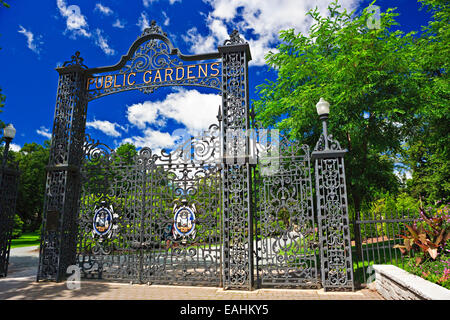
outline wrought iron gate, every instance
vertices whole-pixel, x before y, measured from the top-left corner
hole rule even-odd
[[[318,241],[318,235],[314,215],[312,191],[309,147],[290,140],[279,134],[277,130],[264,130],[258,129],[256,133],[257,146],[256,151],[258,166],[254,174],[255,178],[254,189],[256,201],[256,211],[257,269],[258,281],[261,286],[281,286],[315,288],[320,287],[320,279],[317,268],[319,252]]]
[[[216,52],[197,55],[185,55],[172,45],[165,32],[154,22],[142,33],[116,65],[96,68],[87,68],[78,52],[58,69],[59,79],[47,179],[37,280],[63,280],[69,265],[78,263],[85,277],[158,283],[220,285],[227,289],[252,290],[256,285],[316,287],[320,284],[335,288],[353,288],[343,157],[345,150],[316,147],[313,153],[315,163],[318,218],[314,217],[309,148],[282,137],[275,146],[273,138],[258,130],[256,140],[251,141],[248,75],[248,63],[251,59],[250,48],[235,29]],[[133,157],[121,155],[101,143],[84,138],[88,102],[115,93],[132,90],[150,93],[164,86],[198,86],[218,90],[222,97],[218,125],[214,125],[201,137],[193,138],[174,152],[154,154],[146,147]],[[265,171],[274,164],[277,168],[268,176]],[[249,149],[256,146],[261,149],[252,156]],[[326,133],[321,139],[327,143],[329,137]],[[335,162],[334,168],[323,166]],[[320,276],[318,271],[319,259],[321,268]]]
[[[189,140],[172,153],[153,154],[149,148],[143,148],[133,158],[129,155],[121,156],[105,145],[91,140],[87,137],[85,148],[86,157],[82,168],[82,184],[77,255],[79,265],[85,277],[124,280],[147,283],[220,285],[221,265],[221,189],[220,168],[217,164],[217,156],[220,152],[218,140],[219,126],[213,125],[203,136]]]

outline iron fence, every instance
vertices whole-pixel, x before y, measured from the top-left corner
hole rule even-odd
[[[354,261],[355,279],[358,284],[363,286],[375,280],[374,275],[373,264],[391,264],[402,268],[405,264],[406,259],[399,249],[393,247],[397,244],[403,244],[403,238],[399,235],[407,235],[407,229],[405,225],[409,225],[419,220],[420,216],[417,210],[393,211],[363,213],[360,217],[353,220],[354,240],[352,246]]]
[[[4,168],[0,168],[0,277],[6,277],[8,269],[10,248],[13,230],[16,203],[18,187],[19,173],[17,167],[6,167]]]

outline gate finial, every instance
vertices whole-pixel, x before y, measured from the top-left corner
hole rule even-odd
[[[155,20],[152,20],[149,27],[144,29],[144,30],[140,37],[142,37],[151,34],[157,34],[167,37],[167,33],[163,31],[161,27],[157,25]]]
[[[76,51],[74,55],[73,54],[70,61],[66,61],[64,62],[62,67],[64,67],[76,65],[86,68],[88,68],[87,66],[83,64],[83,60],[85,60],[81,57],[80,56],[80,52],[78,51]]]
[[[219,105],[218,113],[216,117],[217,117],[218,121],[221,122],[222,120],[222,112],[221,105]]]
[[[229,33],[230,39],[224,41],[224,45],[230,45],[243,44],[245,43],[244,39],[241,38],[239,33],[237,29],[234,29],[230,35]]]

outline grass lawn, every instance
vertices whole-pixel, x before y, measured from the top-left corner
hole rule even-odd
[[[30,233],[26,233],[22,234],[22,236],[16,239],[12,239],[11,244],[11,248],[25,247],[30,246],[39,246],[40,242],[40,237],[38,232],[32,232]]]
[[[380,241],[377,243],[371,243],[363,244],[362,249],[363,261],[358,261],[356,251],[356,247],[352,245],[352,250],[353,264],[355,280],[361,283],[366,283],[369,278],[373,280],[374,271],[370,266],[374,264],[391,264],[401,268],[405,263],[405,258],[398,249],[391,248],[399,241],[388,240],[386,241]]]

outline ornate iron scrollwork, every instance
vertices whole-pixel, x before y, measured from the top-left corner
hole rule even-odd
[[[344,151],[331,135],[321,137],[311,157],[315,160],[316,186],[318,214],[316,228],[313,211],[309,148],[286,138],[277,141],[258,130],[258,145],[247,136],[255,114],[249,112],[248,79],[248,63],[251,58],[249,47],[235,29],[216,53],[191,56],[184,55],[174,48],[160,27],[153,20],[115,66],[87,69],[78,52],[58,70],[60,74],[57,95],[50,156],[47,179],[38,275],[37,279],[62,280],[68,265],[78,263],[85,277],[168,284],[188,284],[221,285],[227,289],[253,289],[255,271],[261,285],[316,287],[319,283],[317,265],[317,249],[322,249],[320,254],[322,283],[325,288],[353,288],[353,280],[343,156]],[[123,157],[107,146],[84,135],[88,100],[127,90],[139,90],[148,94],[163,86],[199,86],[217,89],[222,95],[222,104],[218,117],[220,125],[213,125],[204,133],[187,141],[170,152],[164,150],[157,154],[144,147],[135,156]],[[162,70],[192,70],[192,66],[198,67],[198,77],[162,77]],[[186,61],[220,59],[222,63],[212,62],[214,74]],[[133,83],[136,74],[149,76],[152,71],[154,79]],[[250,152],[250,147],[257,147],[256,158]]]
[[[255,172],[256,176],[254,193],[258,196],[256,203],[257,239],[257,266],[259,282],[264,286],[296,286],[310,288],[318,288],[320,284],[317,264],[319,253],[316,244],[318,240],[318,234],[314,219],[309,149],[308,145],[302,145],[272,131],[269,138],[269,130],[258,129],[257,134],[257,151],[259,170]]]
[[[63,63],[63,67],[66,67],[75,65],[80,66],[86,69],[88,68],[87,66],[83,64],[84,59],[81,57],[80,56],[80,52],[78,51],[73,55],[72,56],[70,61],[66,61]]]
[[[143,37],[147,35],[154,34],[158,34],[167,37],[167,33],[163,31],[161,27],[157,25],[155,20],[152,20],[149,27],[144,29],[143,33],[139,36],[139,38]]]
[[[207,60],[220,58],[216,53],[203,55],[189,56],[181,54],[179,50],[173,47],[165,32],[153,20],[150,27],[144,30],[131,47],[127,55],[122,57],[120,62],[114,66],[90,69],[88,71],[95,80],[95,85],[91,88],[88,81],[87,99],[90,100],[96,99],[106,95],[129,90],[138,90],[146,94],[153,93],[157,88],[168,86],[192,86],[212,88],[221,91],[220,70],[215,68],[213,72],[208,73],[205,67],[211,63],[205,63],[201,65],[188,64],[187,62],[195,60]],[[191,74],[193,65],[200,68],[195,77]],[[153,73],[154,81],[149,80],[150,75],[144,76],[145,72]],[[107,77],[110,77],[107,87],[105,83]],[[134,80],[130,81],[130,73]],[[137,76],[140,80],[138,81],[133,77]],[[122,79],[115,83],[118,78]]]
[[[150,40],[146,42],[137,49],[134,53],[133,57],[129,61],[119,72],[121,74],[133,72],[140,72],[152,69],[154,70],[159,69],[170,67],[175,67],[180,66],[184,63],[176,56],[170,55],[170,51],[169,46],[164,41],[156,40]]]
[[[336,151],[344,151],[341,147],[339,142],[337,140],[333,139],[333,137],[330,133],[327,137],[327,144],[329,149],[327,150]],[[325,139],[324,134],[321,134],[315,146],[314,151],[320,151],[318,152],[325,151]]]
[[[81,171],[82,182],[81,205],[80,209],[77,259],[84,276],[106,279],[114,279],[139,282],[218,285],[220,280],[220,263],[221,259],[220,240],[220,223],[221,219],[220,204],[220,167],[214,164],[214,149],[219,149],[214,140],[218,138],[217,125],[213,125],[203,135],[189,140],[171,153],[167,152],[155,154],[148,148],[142,148],[134,158],[122,158],[112,149],[87,137],[84,147],[86,154]],[[98,237],[92,228],[96,210],[102,203],[112,207],[117,215],[117,231],[114,237]],[[194,157],[204,157],[202,162]],[[190,153],[183,153],[187,148]],[[174,211],[174,205],[178,210]]]
[[[331,135],[327,136],[327,144],[326,144],[324,135],[322,134],[312,154],[315,164],[316,191],[320,246],[321,252],[321,263],[322,285],[326,290],[335,289],[354,289],[353,272],[353,267],[350,236],[347,197],[345,175],[344,160],[343,156],[346,151],[342,149],[338,141],[334,140]]]

